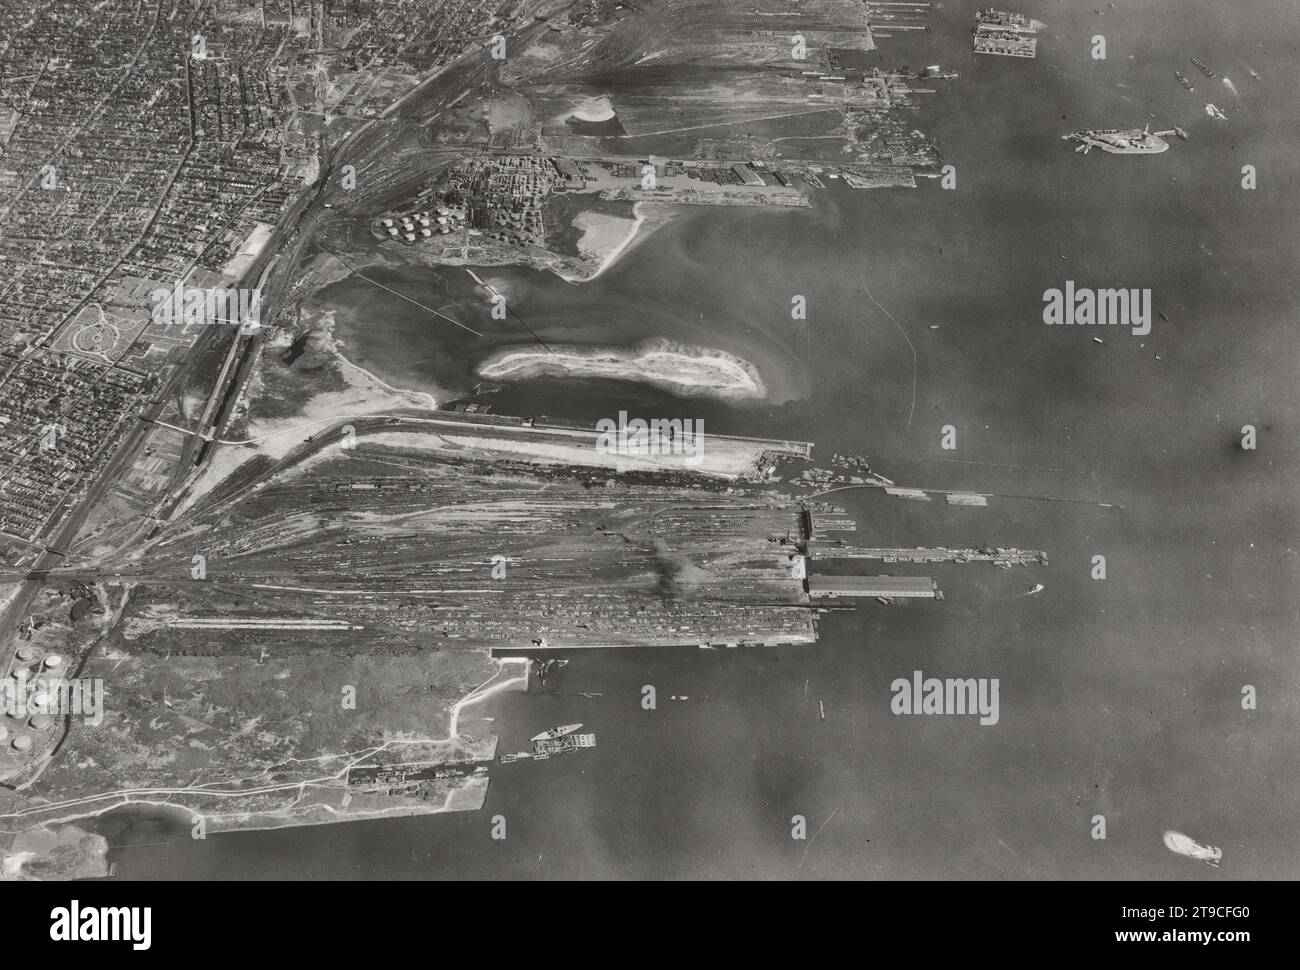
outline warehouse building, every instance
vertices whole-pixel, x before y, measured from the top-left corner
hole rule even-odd
[[[812,576],[808,578],[808,594],[814,597],[828,597],[853,596],[892,598],[938,598],[938,586],[930,577],[881,575],[877,576]]]

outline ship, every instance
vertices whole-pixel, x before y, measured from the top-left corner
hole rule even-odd
[[[1063,136],[1063,139],[1077,142],[1080,147],[1075,150],[1087,153],[1091,148],[1095,147],[1109,153],[1124,154],[1154,154],[1163,152],[1169,148],[1168,143],[1158,135],[1151,132],[1149,126],[1142,129],[1131,128],[1125,129],[1086,129]]]
[[[1181,85],[1190,92],[1195,90],[1191,81],[1179,71],[1175,70],[1175,75]]]
[[[576,724],[560,725],[542,732],[529,739],[534,742],[552,740],[569,734],[577,730],[583,726],[580,722]]]
[[[1211,103],[1205,103],[1205,110],[1208,115],[1219,120],[1226,120],[1226,115],[1221,110]]]
[[[576,751],[582,748],[591,748],[596,746],[596,736],[592,734],[570,734],[559,738],[538,740],[534,742],[533,760],[544,760],[554,754],[560,754]]]
[[[1217,73],[1209,68],[1202,62],[1193,56],[1190,62],[1208,77],[1213,78],[1218,77]]]

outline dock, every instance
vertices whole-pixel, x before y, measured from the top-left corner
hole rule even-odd
[[[552,739],[537,740],[533,742],[533,751],[508,754],[502,754],[499,758],[500,763],[507,764],[522,760],[548,760],[551,756],[575,751],[596,746],[596,737],[594,733],[586,734],[571,734]]]
[[[917,547],[913,548],[887,547],[857,547],[845,545],[833,540],[810,540],[807,544],[807,555],[810,560],[825,559],[876,559],[886,562],[925,563],[943,563],[989,562],[998,565],[1048,565],[1047,553],[1037,550],[1023,550],[1012,547],[978,548]]]
[[[991,9],[978,11],[972,41],[972,48],[975,53],[1030,58],[1036,57],[1037,31],[1043,25],[1021,14]]]
[[[942,594],[936,582],[929,577],[880,575],[876,576],[810,576],[807,582],[809,596],[814,597],[873,597],[887,600],[916,598],[943,599]]]

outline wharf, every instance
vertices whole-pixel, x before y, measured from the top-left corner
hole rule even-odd
[[[596,737],[594,733],[586,734],[570,734],[558,738],[537,740],[533,742],[533,751],[501,755],[499,759],[501,763],[506,764],[521,760],[547,760],[552,755],[576,751],[585,748],[594,748],[596,744]]]
[[[808,559],[877,559],[887,562],[903,562],[918,563],[951,562],[957,563],[978,562],[1005,563],[1015,565],[1048,565],[1047,555],[1044,551],[1002,547],[953,549],[944,547],[925,548],[855,547],[828,540],[810,540],[807,544]]]

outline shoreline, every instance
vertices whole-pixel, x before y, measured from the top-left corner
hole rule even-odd
[[[156,797],[134,798],[128,793],[107,792],[80,798],[111,801],[108,805],[40,821],[13,833],[15,838],[42,830],[54,835],[57,829],[73,827],[85,836],[103,839],[102,835],[78,824],[85,820],[93,820],[125,808],[150,809],[149,817],[160,818],[177,817],[187,825],[197,816],[207,821],[223,819],[219,814],[196,810],[179,801],[185,794],[164,789]],[[469,808],[455,807],[454,803],[468,788],[477,787],[472,776],[467,776],[467,784],[450,790],[438,807],[403,806],[345,814],[324,803],[313,806],[323,817],[301,818],[283,817],[274,824],[215,824],[207,830],[214,834],[273,830],[479,810],[482,804]],[[457,744],[465,741],[458,729],[462,709],[520,684],[527,685],[529,660],[525,658],[497,658],[498,670],[486,681],[473,688],[450,708],[448,737],[415,739],[384,743],[359,760],[365,760],[394,744]],[[6,864],[11,856],[0,856],[0,882],[43,881],[41,877],[8,871]],[[291,807],[299,800],[306,788],[321,784],[310,779],[286,784],[285,791]],[[99,864],[106,872],[109,847],[106,841],[102,855],[81,858],[81,866]],[[524,673],[493,684],[511,665],[523,665]],[[195,792],[191,794],[238,798],[243,792]],[[246,813],[257,819],[277,819],[276,810]],[[482,780],[481,785],[485,797],[490,777]],[[493,753],[501,739],[493,733]],[[349,757],[344,754],[324,757]]]
[[[671,215],[665,214],[662,220],[656,220],[644,234],[642,230],[651,220],[644,210],[644,203],[636,202],[633,208],[633,222],[624,238],[612,249],[603,256],[595,271],[588,274],[568,274],[557,268],[552,268],[553,273],[571,284],[589,283],[597,279],[609,269],[640,240],[648,236],[650,232],[669,221]]]
[[[760,401],[768,398],[768,389],[756,367],[748,361],[720,350],[699,347],[661,338],[653,338],[629,347],[593,347],[556,345],[547,353],[516,347],[503,348],[479,363],[476,374],[485,380],[507,382],[532,379],[540,376],[579,379],[605,379],[629,381],[653,386],[684,399],[703,397],[731,401]]]

